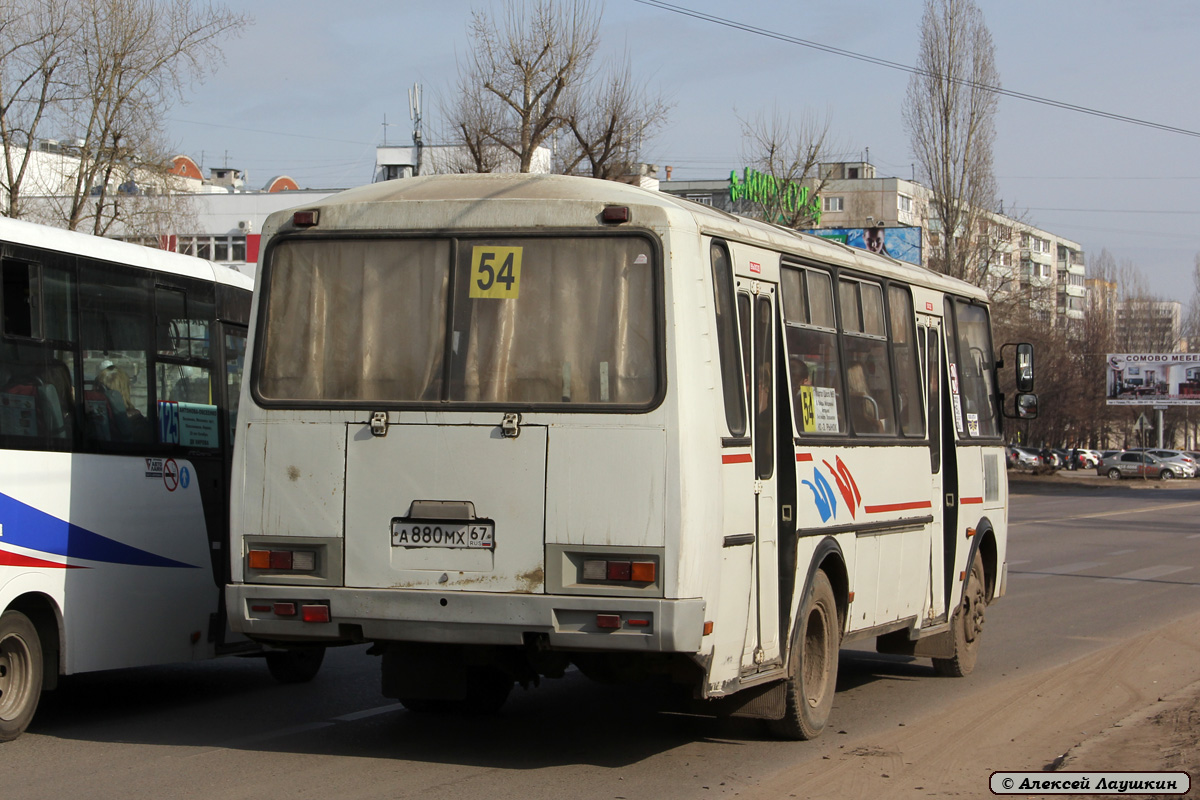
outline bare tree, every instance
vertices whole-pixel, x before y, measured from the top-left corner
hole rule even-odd
[[[1188,339],[1188,351],[1194,352],[1200,349],[1200,252],[1195,257],[1195,262],[1192,276],[1193,292],[1188,304],[1183,325],[1183,335]]]
[[[75,52],[76,84],[86,89],[70,110],[70,118],[82,144],[83,158],[64,218],[68,228],[75,229],[88,217],[93,233],[104,234],[120,214],[119,204],[112,199],[113,189],[125,185],[127,194],[135,191],[139,173],[144,181],[164,181],[170,166],[161,149],[163,115],[189,82],[205,77],[219,61],[222,38],[245,27],[246,19],[225,9],[187,0],[87,0],[76,5],[83,18]]]
[[[3,156],[0,189],[3,199],[0,214],[10,217],[21,217],[23,212],[23,194],[43,124],[59,103],[69,96],[69,89],[63,77],[68,45],[77,28],[78,17],[69,13],[72,0],[43,0],[36,2],[17,0],[0,0],[0,146]],[[59,187],[45,185],[46,176],[38,175],[38,185],[31,187],[36,194]]]
[[[153,201],[126,202],[123,198],[152,191],[161,196],[170,187],[162,127],[164,116],[189,84],[206,76],[220,61],[220,44],[247,24],[244,16],[195,0],[2,0],[22,23],[4,27],[3,49],[0,133],[3,137],[8,212],[75,229],[85,227],[101,235],[136,209],[151,209]],[[37,139],[44,130],[57,130],[64,143],[58,165],[40,161],[38,186],[29,187],[31,155],[36,153]],[[30,187],[41,194],[36,203],[30,200]],[[170,210],[161,203],[154,215]]]
[[[568,136],[558,152],[558,171],[566,173],[584,172],[592,177],[613,180],[632,174],[640,161],[643,144],[665,124],[670,106],[662,96],[651,93],[645,84],[639,84],[634,80],[628,54],[622,60],[614,62],[587,86],[578,87],[570,93],[564,105],[563,120]]]
[[[491,165],[491,159],[482,157],[489,145],[495,145],[514,159],[519,172],[530,172],[536,152],[562,125],[563,104],[572,90],[588,82],[592,60],[598,43],[600,13],[586,0],[507,0],[502,23],[481,10],[472,13],[470,52],[459,65],[459,88],[466,101],[453,105],[450,126],[462,139],[457,143],[476,148],[480,165]]]
[[[494,139],[492,132],[499,130],[502,115],[497,98],[479,84],[473,83],[460,75],[453,108],[443,108],[443,116],[452,127],[450,139],[459,145],[460,151],[447,156],[448,162],[439,166],[452,172],[490,173],[499,169],[503,165],[505,151]]]
[[[921,176],[931,188],[931,211],[941,224],[929,263],[938,271],[985,286],[989,262],[980,259],[978,234],[981,218],[995,209],[995,183],[992,167],[992,147],[995,135],[994,120],[998,102],[994,89],[1000,86],[991,35],[974,0],[927,0],[921,27],[921,44],[917,71],[910,79],[903,117]]]
[[[758,186],[749,185],[737,189],[755,210],[756,217],[791,228],[811,227],[819,223],[821,212],[818,196],[826,182],[818,168],[832,147],[829,140],[829,121],[808,112],[797,121],[775,109],[770,115],[760,114],[751,119],[742,119],[742,160],[756,175],[748,173],[741,183],[759,182]]]

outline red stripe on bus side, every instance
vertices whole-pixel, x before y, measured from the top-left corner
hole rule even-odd
[[[796,453],[796,462],[811,462],[813,459],[812,453]]]
[[[983,504],[983,497],[964,497],[960,499],[960,504],[964,505],[975,504]]]
[[[932,507],[932,502],[928,500],[899,503],[878,505],[863,506],[864,510],[868,513],[883,513],[897,511],[909,510]]]
[[[722,464],[748,463],[752,462],[752,454],[741,453],[743,454],[732,454],[722,455]]]
[[[80,565],[73,565],[41,559],[16,553],[10,551],[0,550],[0,566],[9,566],[58,569],[76,569],[87,568]]]

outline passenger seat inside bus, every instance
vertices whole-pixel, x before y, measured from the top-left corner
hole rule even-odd
[[[0,432],[9,435],[50,438],[66,438],[68,434],[67,420],[56,384],[46,379],[46,367],[31,367],[10,377],[0,391]]]
[[[128,441],[131,437],[131,427],[125,403],[119,391],[106,386],[99,376],[106,369],[118,369],[108,362],[101,366],[97,377],[85,392],[85,403],[89,426],[89,434],[92,439],[102,441]]]

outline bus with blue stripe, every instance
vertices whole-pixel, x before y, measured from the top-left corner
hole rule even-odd
[[[17,738],[30,724],[42,692],[55,687],[61,675],[202,659],[229,653],[260,652],[258,647],[228,631],[222,599],[228,576],[228,479],[252,285],[247,276],[204,260],[133,244],[0,218],[0,592],[0,742]],[[273,670],[294,677],[314,672],[320,656],[277,653]]]

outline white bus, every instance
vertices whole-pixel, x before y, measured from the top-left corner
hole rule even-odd
[[[499,708],[516,682],[527,685],[573,665],[598,680],[663,675],[690,686],[698,709],[764,718],[783,737],[810,738],[822,731],[832,703],[839,645],[874,636],[883,650],[932,657],[939,672],[965,674],[975,663],[984,608],[1005,591],[1007,490],[998,393],[986,298],[978,288],[900,262],[624,184],[558,176],[414,177],[343,192],[312,208],[271,216],[252,318],[251,367],[237,423],[232,508],[233,564],[227,595],[232,627],[262,642],[371,643],[382,658],[384,692],[414,710]],[[1025,391],[1032,389],[1032,354],[1022,346]]]
[[[259,648],[227,630],[222,589],[228,577],[228,477],[253,283],[248,277],[209,262],[126,243],[0,218],[0,636],[0,742],[18,737],[34,715],[42,690],[54,688],[60,675],[198,659]],[[315,670],[319,656],[271,656],[281,672]]]

